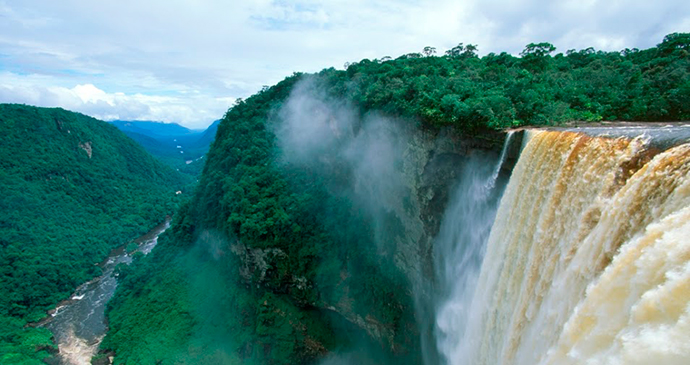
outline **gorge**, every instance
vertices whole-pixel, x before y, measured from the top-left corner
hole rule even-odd
[[[124,278],[109,308],[110,330],[100,349],[115,355],[115,363],[224,363],[273,364],[316,363],[491,364],[572,363],[626,355],[613,353],[632,332],[609,333],[608,346],[601,338],[579,342],[573,338],[592,318],[584,312],[606,307],[586,294],[617,264],[616,255],[660,221],[664,194],[680,194],[684,191],[640,193],[640,205],[620,205],[617,215],[610,211],[632,186],[649,184],[641,175],[655,162],[688,141],[686,127],[647,126],[661,134],[646,141],[645,130],[625,123],[609,129],[597,120],[687,120],[690,116],[685,102],[688,58],[677,42],[685,35],[669,35],[656,49],[616,53],[571,52],[564,56],[528,55],[518,59],[506,54],[478,57],[472,53],[420,58],[407,55],[394,60],[363,60],[343,70],[327,69],[315,74],[295,74],[234,105],[221,120],[193,198],[182,204],[158,247]],[[548,128],[574,120],[589,122],[589,132],[520,130],[529,124]],[[623,317],[643,294],[635,291],[615,313]],[[680,346],[669,353],[669,361],[688,358]],[[688,166],[673,156],[678,166],[669,176],[681,175]],[[592,347],[581,348],[588,341],[608,347],[610,354]],[[631,278],[627,291],[644,288]],[[592,326],[592,337],[607,332]],[[505,129],[515,131],[506,139]]]
[[[108,331],[92,361],[96,364],[569,364],[686,363],[690,355],[684,340],[688,334],[688,231],[690,127],[676,120],[690,120],[690,35],[673,33],[652,49],[603,52],[587,49],[554,55],[552,44],[529,44],[519,58],[506,53],[478,56],[475,47],[459,46],[442,56],[412,54],[348,64],[344,70],[326,69],[314,74],[294,74],[244,100],[237,100],[219,122],[210,148],[187,177],[161,163],[112,125],[67,111],[8,104],[0,107],[4,135],[0,174],[3,191],[0,232],[0,305],[0,363],[44,363],[60,347],[47,329],[28,325],[44,317],[47,310],[74,294],[75,287],[112,269],[98,264],[112,251],[174,211],[170,228],[161,234],[152,253],[117,267],[117,289],[105,308]],[[188,145],[165,138],[179,165]],[[102,340],[100,331],[89,344]],[[102,311],[103,300],[92,301]]]

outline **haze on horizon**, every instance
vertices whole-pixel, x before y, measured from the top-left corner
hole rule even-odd
[[[435,46],[439,54],[459,43],[478,45],[480,55],[505,51],[516,55],[530,42],[550,42],[558,48],[557,52],[588,47],[608,51],[656,46],[669,33],[690,31],[690,2],[671,0],[656,3],[639,0],[615,2],[601,0],[552,2],[545,0],[464,0],[398,1],[386,0],[373,3],[361,0],[319,2],[310,0],[263,0],[235,3],[190,0],[97,2],[80,0],[51,1],[47,0],[0,0],[0,102],[62,107],[106,120],[152,120],[179,123],[190,128],[203,128],[221,117],[237,98],[245,98],[295,72],[315,72],[328,67],[343,68],[343,63],[421,51],[426,46]]]

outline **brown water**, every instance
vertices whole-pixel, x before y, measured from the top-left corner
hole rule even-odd
[[[690,197],[690,145],[687,137],[688,127],[675,125],[652,130],[637,127],[567,131],[527,131],[524,148],[501,201],[489,238],[472,302],[467,307],[464,335],[455,344],[440,349],[448,364],[690,364]]]

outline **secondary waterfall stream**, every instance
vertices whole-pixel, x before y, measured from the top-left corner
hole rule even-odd
[[[458,345],[463,337],[469,313],[467,308],[470,303],[483,258],[486,244],[505,183],[498,181],[503,163],[512,139],[512,133],[508,133],[497,161],[493,161],[490,157],[477,154],[470,155],[462,169],[461,178],[451,198],[451,202],[444,215],[439,234],[435,242],[435,258],[436,274],[439,285],[444,291],[441,305],[437,310],[435,329],[439,352],[446,357],[458,350]]]
[[[49,318],[40,324],[53,332],[59,351],[57,364],[66,365],[89,365],[92,357],[97,351],[99,345],[107,330],[107,326],[105,322],[105,306],[113,295],[117,286],[117,279],[113,272],[120,263],[130,264],[132,260],[132,255],[137,252],[147,254],[155,247],[159,235],[170,226],[167,220],[136,240],[138,247],[132,252],[128,253],[124,247],[115,250],[101,266],[103,274],[96,278],[78,287],[70,299],[62,303],[52,311]]]
[[[676,130],[662,129],[659,134],[667,133],[675,139],[657,142],[643,129],[629,129],[617,134],[627,137],[600,136],[607,128],[582,133],[569,131],[526,131],[523,149],[499,205],[487,239],[486,219],[491,219],[491,202],[482,198],[481,192],[459,197],[460,205],[471,206],[473,201],[485,201],[475,221],[457,217],[466,214],[448,209],[446,220],[459,224],[477,238],[456,240],[479,247],[457,247],[443,255],[455,255],[443,265],[446,283],[453,282],[451,293],[440,305],[436,315],[437,347],[446,364],[687,364],[690,356],[690,233],[690,128],[683,126]]]

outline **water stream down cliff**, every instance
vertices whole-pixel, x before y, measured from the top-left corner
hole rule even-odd
[[[467,266],[452,292],[464,293],[473,288],[467,295],[450,295],[439,306],[436,317],[437,344],[441,357],[449,364],[686,364],[690,359],[690,240],[690,143],[682,144],[660,151],[646,137],[626,138],[600,137],[568,131],[525,131],[522,151],[499,205],[488,239],[478,239],[478,252],[473,259],[482,265]]]

